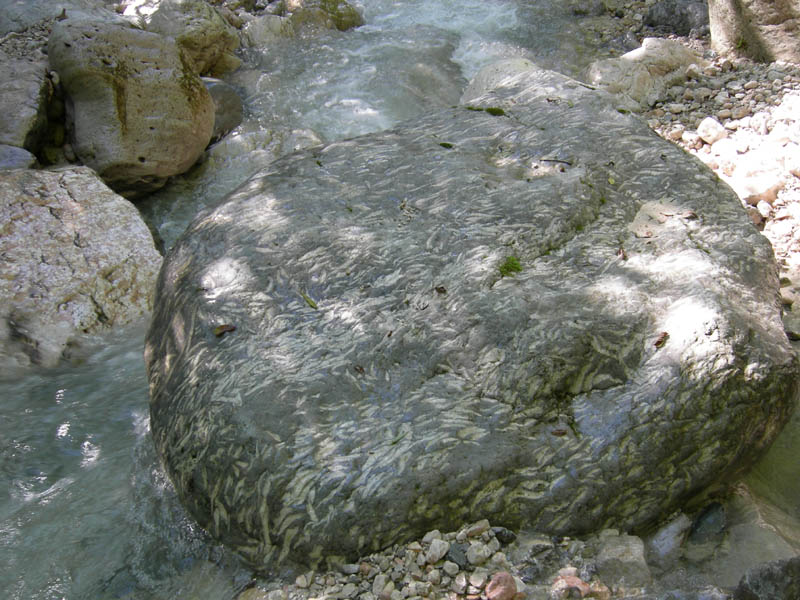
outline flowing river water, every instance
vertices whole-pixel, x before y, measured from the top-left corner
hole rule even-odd
[[[155,456],[148,430],[148,394],[142,356],[145,321],[90,341],[70,365],[50,370],[28,370],[0,382],[0,593],[7,599],[113,598],[144,599],[179,598],[232,599],[252,577],[231,554],[213,543],[183,511]],[[570,75],[578,75],[597,50],[576,31],[572,15],[560,0],[362,0],[357,3],[368,24],[352,32],[327,32],[312,38],[288,39],[262,50],[246,50],[244,67],[226,79],[242,93],[246,108],[246,122],[190,173],[174,181],[142,206],[168,249],[197,212],[221,202],[225,195],[277,154],[318,141],[330,141],[387,128],[402,120],[456,103],[464,84],[483,66],[499,58],[521,56]],[[778,444],[777,458],[757,471],[753,484],[794,520],[786,527],[795,527],[800,508],[789,492],[773,490],[769,481],[785,477],[799,443],[796,428]],[[753,536],[747,542],[763,548],[762,539]]]

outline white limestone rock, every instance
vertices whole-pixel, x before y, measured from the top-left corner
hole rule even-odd
[[[33,364],[52,366],[58,362],[65,348],[77,335],[94,332],[130,321],[151,310],[155,280],[162,259],[155,249],[151,234],[132,204],[114,193],[86,166],[53,171],[19,170],[0,171],[0,254],[4,259],[0,265],[0,335],[3,349],[2,364]]]
[[[174,38],[180,48],[184,51],[192,69],[197,75],[211,75],[215,77],[238,68],[242,61],[232,53],[239,47],[239,34],[222,16],[215,8],[203,0],[162,0],[147,24],[147,30]]]
[[[728,133],[726,129],[717,120],[712,117],[705,117],[700,123],[697,128],[697,133],[703,141],[709,144],[713,144],[719,140],[727,137]]]
[[[110,187],[129,197],[149,192],[162,187],[168,177],[184,172],[196,162],[211,139],[214,125],[214,104],[204,84],[185,61],[174,41],[161,35],[136,29],[126,24],[70,18],[55,24],[49,42],[49,58],[51,66],[58,74],[67,97],[67,114],[72,146],[79,159],[97,172]]]
[[[645,38],[640,48],[631,51],[618,58],[602,59],[591,64],[587,73],[587,82],[618,96],[623,103],[632,110],[645,109],[664,99],[666,90],[686,80],[686,70],[691,65],[705,66],[707,62],[677,41],[659,38]]]

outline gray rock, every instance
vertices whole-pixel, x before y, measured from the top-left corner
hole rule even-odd
[[[69,17],[75,10],[86,10],[97,14],[102,13],[111,14],[103,0],[60,0],[56,2],[49,0],[0,0],[0,36],[10,32],[21,32],[47,19],[53,19],[61,14],[62,10],[66,10]]]
[[[766,563],[749,570],[742,578],[734,592],[734,600],[795,600],[800,597],[800,556],[789,559]]]
[[[184,172],[196,162],[210,140],[214,124],[214,103],[202,82],[185,63],[174,41],[163,36],[116,23],[68,19],[55,24],[49,43],[49,63],[58,73],[67,96],[67,107],[73,149],[82,162],[91,167],[114,189],[128,197],[161,188],[168,177]]]
[[[789,417],[798,389],[797,364],[781,325],[777,271],[770,246],[750,223],[737,197],[707,167],[651,132],[642,121],[617,111],[607,95],[552,72],[533,70],[501,79],[500,87],[465,106],[449,108],[385,131],[279,158],[212,211],[197,218],[173,248],[161,273],[156,309],[146,344],[154,441],[182,501],[202,525],[260,569],[290,559],[318,562],[329,553],[355,557],[438,528],[443,531],[489,516],[508,528],[529,527],[552,535],[594,530],[603,523],[631,531],[671,512],[706,486],[735,477],[769,444]]]
[[[214,7],[202,0],[162,0],[147,24],[147,30],[174,38],[183,51],[192,69],[196,74],[217,76],[236,69],[241,65],[241,60],[232,53],[239,45],[239,37],[237,32],[221,15]]]
[[[471,542],[467,551],[467,560],[472,565],[480,565],[486,562],[492,554],[491,549],[485,544],[481,542]]]
[[[672,40],[657,38],[645,38],[641,47],[618,58],[602,59],[591,64],[587,72],[587,81],[627,101],[624,105],[631,110],[646,108],[665,98],[669,88],[686,80],[686,70],[691,64],[706,65],[705,61],[679,42]]]
[[[647,539],[647,544],[648,554],[654,564],[663,567],[671,564],[680,557],[681,546],[685,541],[688,535],[692,525],[691,520],[683,513],[679,513],[676,517],[660,527],[654,534]]]
[[[253,47],[259,47],[268,46],[287,38],[293,37],[295,34],[292,24],[288,18],[270,14],[265,14],[257,16],[245,24],[242,29],[243,37],[244,42]]]
[[[241,98],[232,86],[218,79],[207,77],[203,77],[203,81],[213,100],[215,109],[215,116],[212,142],[219,140],[241,124],[243,117],[243,107]]]
[[[0,334],[3,350],[2,363],[55,365],[70,341],[82,333],[97,331],[133,320],[151,309],[154,282],[161,262],[149,231],[133,205],[110,190],[86,166],[54,171],[15,170],[0,172],[0,255],[4,256],[0,269]]]
[[[693,32],[697,34],[707,32],[709,23],[708,6],[706,0],[659,0],[649,9],[645,19],[645,24],[654,27],[679,35],[686,36]]]
[[[603,532],[596,562],[599,577],[604,583],[609,584],[635,587],[648,585],[652,579],[650,571],[645,559],[644,542],[636,536],[624,535],[607,535]]]
[[[39,151],[47,123],[47,104],[51,90],[47,76],[47,57],[38,51],[24,57],[12,56],[0,49],[0,126],[0,144],[24,148],[35,154]]]
[[[25,149],[14,146],[0,144],[0,170],[11,169],[24,169],[32,167],[36,164],[36,157]]]
[[[448,552],[451,544],[441,539],[433,539],[426,555],[426,562],[433,565],[443,558]]]

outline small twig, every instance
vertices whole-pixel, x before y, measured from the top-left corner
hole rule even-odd
[[[539,158],[538,160],[541,162],[548,162],[564,164],[570,166],[572,166],[573,163],[571,161],[559,159]]]

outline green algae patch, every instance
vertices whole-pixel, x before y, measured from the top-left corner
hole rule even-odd
[[[508,256],[505,260],[499,267],[500,274],[503,277],[513,276],[514,274],[522,271],[522,266],[520,262],[517,258],[513,256]]]
[[[492,116],[506,116],[506,112],[502,108],[498,107],[479,107],[467,105],[465,108],[470,111],[485,112]]]

